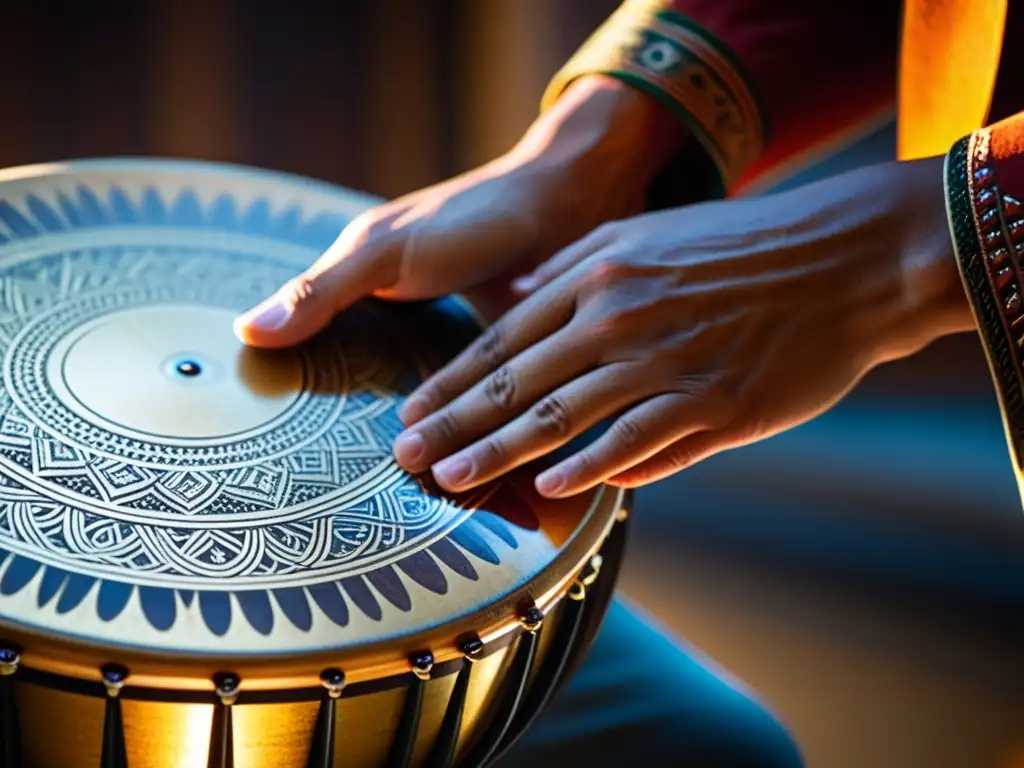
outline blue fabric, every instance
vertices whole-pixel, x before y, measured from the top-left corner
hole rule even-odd
[[[500,764],[500,768],[519,766],[535,768],[578,766],[700,766],[707,768],[796,768],[804,764],[796,746],[780,722],[737,683],[694,650],[673,639],[636,608],[619,600],[615,601],[583,665],[524,738]]]

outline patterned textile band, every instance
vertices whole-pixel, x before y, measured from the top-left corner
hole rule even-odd
[[[691,20],[667,7],[665,0],[627,0],[591,37],[554,77],[542,100],[542,111],[550,107],[574,79],[587,74],[603,74],[619,78],[659,99],[681,119],[709,154],[721,176],[722,186],[728,191],[749,165],[759,157],[767,139],[764,111],[758,101],[752,79],[741,64],[719,40]]]
[[[960,271],[979,329],[998,394],[1011,453],[1019,483],[1024,456],[1024,270],[1024,210],[1021,201],[1024,185],[1024,114],[977,131],[953,145],[946,159],[946,199],[951,231]]]

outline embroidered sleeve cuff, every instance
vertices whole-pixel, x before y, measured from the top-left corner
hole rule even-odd
[[[1022,301],[1024,278],[1024,215],[1020,201],[1024,186],[1024,173],[1020,173],[1020,162],[1024,157],[1012,152],[1014,134],[1024,137],[1024,120],[1017,119],[1017,125],[1007,123],[980,130],[956,143],[947,155],[945,179],[947,211],[960,273],[975,316],[999,400],[1009,445],[1020,483],[1024,454],[1024,308]]]
[[[731,189],[747,167],[759,158],[766,140],[764,112],[759,105],[751,79],[742,65],[718,39],[687,18],[669,8],[666,0],[627,0],[591,37],[553,79],[543,97],[542,110],[552,105],[573,80],[586,74],[603,74],[619,78],[659,99],[680,118],[705,149],[719,172],[724,189]]]

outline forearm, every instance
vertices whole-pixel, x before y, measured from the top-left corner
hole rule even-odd
[[[557,167],[584,166],[600,167],[609,164],[626,166],[641,185],[646,185],[677,153],[687,139],[687,131],[665,106],[650,96],[617,79],[602,75],[588,75],[575,81],[553,107],[539,116],[513,151],[517,158],[541,158]]]

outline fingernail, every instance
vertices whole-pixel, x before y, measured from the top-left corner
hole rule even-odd
[[[433,473],[437,481],[444,486],[451,488],[455,488],[470,478],[472,471],[472,464],[468,459],[461,457],[453,457],[437,463],[433,468]]]
[[[394,449],[395,456],[399,464],[410,469],[415,463],[424,453],[425,445],[423,438],[418,432],[400,434],[396,439]]]
[[[410,425],[424,418],[429,412],[429,406],[425,398],[418,396],[413,396],[405,401],[400,410],[400,417],[404,424]]]
[[[535,286],[537,281],[536,278],[531,275],[527,275],[516,278],[512,282],[512,287],[516,292],[525,293],[531,291]]]
[[[563,473],[557,469],[553,469],[543,473],[536,478],[535,482],[535,486],[538,492],[544,496],[549,496],[557,493],[565,487],[566,483],[565,477]]]
[[[288,320],[291,314],[290,309],[283,303],[279,301],[273,301],[254,310],[243,318],[242,324],[246,327],[264,331],[273,331],[282,327]]]

